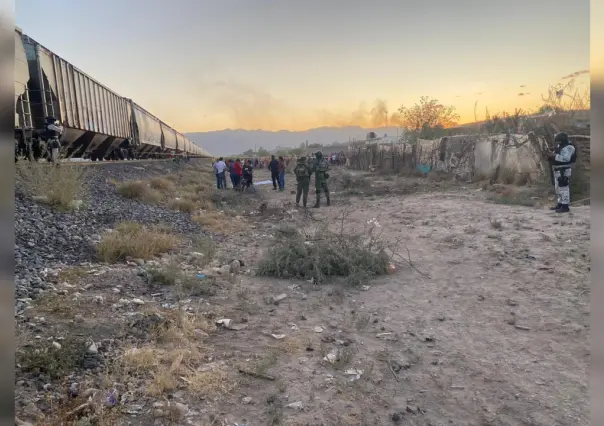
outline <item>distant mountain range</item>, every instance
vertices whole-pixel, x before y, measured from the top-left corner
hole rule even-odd
[[[323,127],[299,131],[289,131],[285,130],[277,131],[230,129],[216,131],[187,133],[187,137],[214,155],[233,155],[242,153],[247,150],[263,148],[272,151],[278,148],[295,148],[308,141],[309,144],[317,143],[325,146],[337,143],[343,144],[353,140],[365,140],[368,132],[375,132],[378,137],[383,137],[386,133],[390,138],[395,137],[401,132],[400,128],[394,127],[363,128],[359,126],[348,126],[344,127]],[[576,125],[584,126],[589,121],[590,111],[586,110],[573,112],[573,120]],[[461,128],[470,129],[482,125],[484,121],[462,124],[456,128],[458,132]],[[542,114],[530,116],[536,118],[547,116]]]
[[[250,149],[257,149],[261,147],[270,151],[280,148],[295,148],[308,141],[309,144],[318,143],[324,145],[329,145],[336,142],[343,143],[353,140],[364,140],[369,132],[375,132],[379,138],[385,135],[392,136],[397,136],[398,127],[382,127],[371,129],[364,128],[357,126],[348,126],[346,127],[324,127],[311,129],[303,131],[290,131],[284,130],[276,131],[229,129],[217,131],[188,133],[186,135],[190,140],[196,143],[214,155],[229,155],[238,154]]]

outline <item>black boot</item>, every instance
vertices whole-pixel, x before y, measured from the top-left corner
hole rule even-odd
[[[318,199],[313,207],[315,208],[319,208],[320,206],[320,202]]]
[[[550,208],[550,210],[554,211],[560,209],[562,205],[562,204],[559,203],[555,206]]]
[[[330,197],[328,193],[326,193],[326,205],[329,206],[330,206]]]
[[[567,204],[561,204],[559,208],[554,211],[557,213],[566,213],[570,212],[569,205]]]

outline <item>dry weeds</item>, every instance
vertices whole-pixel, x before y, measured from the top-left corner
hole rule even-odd
[[[176,177],[176,175],[169,175],[165,177],[157,177],[150,180],[150,187],[156,190],[164,192],[169,192],[174,190],[175,186],[173,180],[168,178],[172,176]]]
[[[139,223],[133,222],[124,222],[117,225],[115,230],[106,234],[98,245],[97,250],[100,259],[105,262],[113,262],[124,260],[128,257],[137,258],[148,260],[158,255],[169,251],[177,247],[179,243],[179,239],[175,236],[160,230],[146,227]]]
[[[322,227],[309,232],[303,233],[295,227],[281,227],[276,234],[274,243],[260,263],[257,273],[261,275],[289,278],[297,278],[311,279],[316,283],[324,283],[327,278],[337,276],[346,277],[349,284],[355,286],[362,284],[372,277],[379,275],[386,274],[391,260],[382,241],[372,233],[372,229],[362,231],[357,233],[347,232],[335,233]]]
[[[188,213],[195,211],[196,207],[196,206],[195,202],[190,199],[182,198],[178,199],[174,199],[170,204],[170,208],[183,212]]]
[[[55,166],[36,164],[25,164],[17,166],[17,184],[21,186],[27,195],[31,197],[36,197],[38,201],[51,205],[55,209],[62,211],[77,209],[79,204],[77,200],[80,200],[85,194],[87,190],[85,175],[85,171],[82,167],[66,165]]]
[[[163,196],[160,192],[150,187],[149,184],[143,181],[128,181],[117,184],[117,192],[123,197],[140,201],[146,203],[154,204],[162,200]]]

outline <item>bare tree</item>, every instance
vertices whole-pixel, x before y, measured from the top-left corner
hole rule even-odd
[[[542,95],[542,99],[544,103],[538,112],[555,114],[560,113],[572,113],[581,110],[585,110],[590,108],[590,92],[589,88],[580,87],[574,78],[564,83],[560,83],[549,86],[547,95]]]
[[[419,102],[409,108],[402,106],[398,109],[398,119],[402,126],[410,133],[422,137],[429,137],[436,129],[436,133],[442,132],[444,128],[455,126],[460,117],[456,112],[454,107],[442,105],[438,100],[427,96],[422,96]]]

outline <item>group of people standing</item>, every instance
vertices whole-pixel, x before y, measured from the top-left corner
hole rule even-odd
[[[315,174],[315,189],[316,197],[315,208],[320,207],[321,193],[325,193],[326,205],[330,206],[330,197],[328,185],[330,157],[325,158],[320,151],[307,158],[303,156],[298,158],[293,171],[297,181],[296,202],[298,206],[302,200],[302,205],[306,208],[312,175]],[[253,186],[253,172],[254,166],[251,159],[244,160],[243,165],[240,159],[233,160],[229,159],[225,162],[223,156],[214,161],[213,168],[216,176],[218,189],[227,189],[227,174],[229,175],[232,188],[242,190]],[[285,191],[285,176],[287,168],[287,161],[282,157],[277,158],[273,155],[267,167],[270,172],[274,190]]]
[[[338,153],[333,153],[328,156],[329,163],[332,165],[338,165],[342,166],[346,164],[346,157],[343,151],[342,151]]]
[[[299,205],[301,197],[304,208],[306,208],[311,177],[314,172],[315,175],[315,186],[316,200],[314,208],[320,208],[321,192],[324,192],[327,206],[330,206],[330,196],[327,183],[329,176],[328,172],[329,168],[329,160],[323,156],[320,151],[314,154],[314,160],[311,156],[307,161],[306,157],[300,157],[297,161],[294,171],[297,181],[296,204]]]
[[[233,160],[231,159],[224,160],[221,156],[213,165],[214,172],[217,180],[217,189],[227,189],[227,172],[233,189],[238,190],[243,190],[247,188],[253,187],[253,169],[251,160],[246,160],[242,163],[240,159]]]
[[[285,189],[285,178],[287,163],[281,155],[277,160],[273,154],[268,165],[268,168],[271,173],[271,178],[273,186],[273,190],[277,190],[282,191]]]

